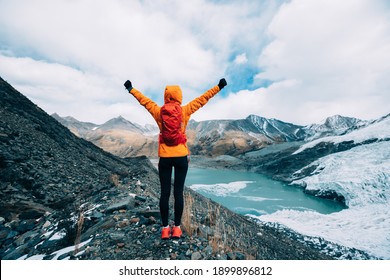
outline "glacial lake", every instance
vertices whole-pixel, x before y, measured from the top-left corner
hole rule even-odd
[[[273,213],[279,210],[290,209],[304,211],[315,211],[323,214],[327,214],[340,211],[345,208],[342,204],[335,201],[319,198],[305,194],[301,188],[290,186],[284,183],[270,179],[260,174],[255,173],[227,170],[194,168],[190,167],[187,176],[185,185],[205,196],[223,205],[233,211],[244,215],[249,214],[258,216]]]

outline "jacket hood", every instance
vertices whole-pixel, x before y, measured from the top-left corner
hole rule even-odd
[[[164,96],[164,103],[166,103],[174,101],[179,102],[179,104],[182,104],[182,91],[180,87],[176,85],[172,85],[170,86],[166,86]]]

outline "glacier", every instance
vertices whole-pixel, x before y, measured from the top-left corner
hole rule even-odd
[[[320,237],[335,243],[364,251],[376,258],[383,259],[390,259],[390,141],[390,116],[370,125],[341,136],[326,137],[304,144],[296,153],[300,152],[307,148],[314,147],[321,142],[326,142],[340,143],[344,141],[353,141],[361,144],[349,150],[328,155],[319,159],[298,171],[297,173],[312,165],[316,167],[310,175],[293,181],[291,185],[299,185],[311,191],[333,191],[343,196],[348,208],[341,211],[329,214],[322,214],[311,211],[281,210],[271,214],[256,217],[263,222],[280,224],[302,234],[315,237]],[[374,140],[379,142],[363,144],[368,140]]]

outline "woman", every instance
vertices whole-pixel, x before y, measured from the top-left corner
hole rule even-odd
[[[132,86],[132,83],[128,80],[124,83],[125,88],[137,99],[140,104],[146,108],[156,121],[160,129],[159,146],[158,150],[159,162],[158,166],[161,189],[160,203],[159,201],[162,224],[161,239],[180,238],[182,234],[180,226],[184,205],[183,192],[185,179],[188,169],[188,158],[189,152],[185,132],[187,125],[191,115],[203,106],[227,84],[225,79],[221,79],[218,84],[187,104],[182,107],[182,92],[180,86],[166,86],[164,96],[164,105],[161,107]],[[169,201],[171,189],[171,180],[173,167],[174,169],[174,225],[172,229],[169,226],[168,220],[169,216]]]

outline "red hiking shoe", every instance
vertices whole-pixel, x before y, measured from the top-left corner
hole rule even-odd
[[[161,239],[169,239],[170,237],[171,230],[170,227],[163,227],[161,233]]]
[[[181,238],[182,234],[182,231],[180,227],[178,226],[174,226],[172,229],[172,236],[170,237],[175,238]]]
[[[161,239],[169,239],[171,234],[171,231],[170,227],[168,227],[164,228],[166,227],[162,228],[161,235]]]

